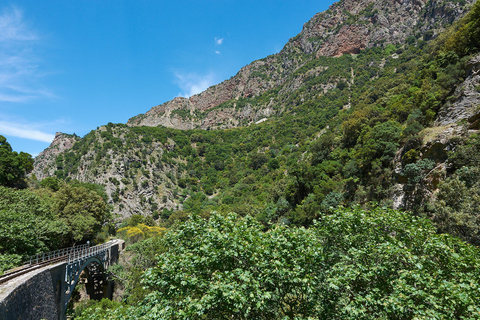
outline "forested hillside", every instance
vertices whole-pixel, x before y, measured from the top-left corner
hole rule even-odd
[[[94,183],[104,187],[107,200],[128,241],[132,244],[123,264],[112,271],[126,291],[118,303],[104,301],[77,315],[80,319],[341,319],[480,319],[479,293],[480,181],[480,3],[467,1],[357,1],[343,0],[313,18],[298,36],[292,38],[280,53],[252,63],[230,79],[192,98],[177,98],[131,119],[127,124],[107,124],[82,137],[58,134],[52,146],[35,159],[32,181],[61,183],[63,189],[54,190],[58,205],[72,183]],[[77,240],[75,232],[62,231],[64,239]]]
[[[263,223],[278,222],[307,226],[323,212],[329,212],[338,205],[378,203],[389,207],[406,209],[429,216],[441,228],[477,243],[476,215],[473,211],[477,187],[474,177],[477,169],[478,140],[475,134],[479,127],[477,114],[480,101],[480,83],[476,15],[475,11],[440,34],[439,28],[424,34],[406,34],[402,43],[371,43],[357,54],[345,54],[338,57],[321,56],[308,46],[301,50],[296,49],[303,40],[326,13],[317,16],[305,26],[299,37],[290,41],[281,53],[266,60],[287,59],[294,51],[298,67],[291,67],[279,84],[263,92],[247,97],[234,98],[198,114],[231,108],[238,110],[269,108],[276,111],[265,121],[242,127],[218,130],[180,130],[172,128],[108,124],[81,138],[59,135],[51,148],[36,158],[34,173],[39,179],[48,176],[103,184],[116,213],[124,217],[134,214],[152,216],[169,225],[192,212],[208,215],[210,211],[231,212],[254,216]],[[431,12],[458,12],[462,2],[427,3],[419,14]],[[364,19],[368,25],[372,17],[384,15],[370,4],[361,11],[357,3],[355,17],[343,23],[355,24]],[[270,68],[254,72],[259,78],[280,77],[272,63],[264,63]],[[449,197],[451,188],[455,188],[456,201]],[[348,4],[346,0],[332,8]],[[448,23],[439,16],[439,22]]]
[[[9,269],[20,265],[27,260],[29,256],[62,248],[89,241],[103,242],[114,229],[112,222],[111,208],[106,204],[107,196],[102,186],[89,183],[74,181],[67,183],[56,178],[46,178],[39,182],[26,176],[32,169],[33,160],[30,155],[23,152],[16,153],[4,137],[0,135],[0,274]]]

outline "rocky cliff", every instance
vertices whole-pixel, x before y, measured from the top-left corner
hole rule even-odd
[[[131,118],[128,122],[128,126],[162,126],[181,129],[207,128],[222,129],[251,124],[265,117],[279,113],[286,106],[280,101],[275,101],[275,109],[270,101],[259,103],[252,102],[239,105],[238,99],[257,97],[275,88],[297,90],[290,84],[301,81],[298,76],[291,78],[292,74],[311,60],[321,56],[338,57],[344,54],[357,54],[363,49],[378,46],[384,48],[389,44],[403,44],[407,42],[413,43],[419,40],[429,40],[437,36],[443,28],[464,15],[472,0],[465,1],[397,0],[391,1],[359,0],[342,0],[332,5],[327,11],[316,14],[310,21],[305,24],[302,31],[288,42],[281,52],[250,64],[239,71],[234,77],[189,98],[177,98],[153,108],[146,113]],[[335,87],[337,80],[324,86]],[[218,106],[231,102],[219,110]]]
[[[269,173],[283,163],[283,173],[274,179],[290,177],[287,169],[303,161],[315,162],[316,153],[308,150],[307,145],[314,145],[332,122],[337,136],[328,148],[343,143],[346,150],[368,135],[369,121],[388,108],[405,129],[409,124],[409,112],[420,108],[423,97],[419,94],[406,100],[401,95],[409,90],[429,92],[417,79],[415,84],[408,83],[406,72],[418,72],[419,66],[413,62],[430,40],[438,36],[444,28],[464,15],[473,0],[455,1],[397,0],[393,1],[343,0],[332,5],[329,10],[315,15],[297,36],[291,39],[279,53],[251,63],[240,70],[234,77],[189,98],[176,98],[130,119],[127,124],[102,126],[82,138],[58,133],[50,147],[36,157],[33,172],[38,179],[55,176],[104,185],[115,212],[123,216],[182,209],[185,201],[200,191],[212,198],[223,189],[226,204],[231,203],[232,195],[243,196],[248,188],[254,190],[251,168]],[[421,134],[426,136],[421,143],[412,138],[411,146],[397,149],[395,173],[398,179],[404,165],[405,153],[410,152],[413,160],[440,154],[441,162],[451,147],[449,141],[452,137],[464,135],[464,130],[455,126],[464,118],[472,130],[479,130],[480,78],[478,56],[469,60],[465,81],[451,89],[454,93],[444,101],[435,101],[441,108],[427,105],[420,116],[422,124],[430,126],[434,119],[427,120],[427,108],[436,116],[435,129],[427,128]],[[394,205],[401,206],[403,201],[403,181],[398,182]],[[237,176],[232,168],[239,163],[248,168],[248,177]],[[243,133],[244,142],[230,141],[227,149],[223,144]],[[200,133],[167,129],[201,129]],[[250,131],[235,131],[231,128],[248,127]],[[211,129],[229,129],[210,134]],[[283,130],[283,145],[277,144]],[[278,161],[267,166],[269,157]],[[347,189],[352,181],[344,183]],[[297,120],[303,125],[295,127]],[[350,170],[361,170],[353,166]]]
[[[35,159],[35,163],[34,168],[32,172],[36,177],[37,179],[41,180],[47,177],[54,175],[57,169],[56,164],[56,160],[57,156],[72,148],[75,142],[80,140],[80,137],[73,135],[57,132],[54,139],[49,147],[40,153]]]
[[[436,123],[439,126],[444,126],[453,124],[466,118],[470,124],[470,129],[480,130],[480,55],[478,55],[467,62],[467,77],[461,86],[457,87],[450,100],[442,108],[439,113]]]

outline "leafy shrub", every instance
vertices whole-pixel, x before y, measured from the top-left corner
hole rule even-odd
[[[122,228],[117,231],[117,235],[126,241],[127,244],[132,244],[137,242],[143,240],[160,235],[166,231],[166,229],[162,227],[154,226],[148,226],[142,223],[135,226],[130,226]]]
[[[68,232],[68,228],[64,221],[57,219],[51,208],[51,204],[45,200],[28,190],[16,190],[0,186],[0,261],[0,271],[11,268],[21,262],[21,260],[38,253],[56,249],[61,246],[64,235]]]
[[[167,232],[160,242],[157,265],[145,272],[143,283],[152,290],[139,305],[130,308],[120,316],[112,312],[97,319],[217,319],[221,318],[260,319],[389,319],[443,318],[448,319],[477,318],[480,311],[480,273],[480,254],[477,248],[448,235],[438,235],[429,221],[406,213],[379,208],[368,211],[356,207],[351,209],[341,209],[317,222],[310,229],[290,227],[278,225],[266,232],[262,232],[263,226],[250,217],[240,218],[234,214],[223,216],[215,214],[208,221],[195,216],[174,230]]]
[[[39,182],[39,185],[44,188],[48,188],[55,192],[59,190],[61,186],[60,180],[55,177],[47,177],[45,178]]]

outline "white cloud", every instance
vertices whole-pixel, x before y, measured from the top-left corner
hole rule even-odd
[[[215,41],[216,45],[221,45],[223,43],[224,39],[225,38],[219,38],[215,37]]]
[[[24,102],[30,99],[32,97],[28,96],[21,96],[9,94],[1,93],[0,91],[0,102]]]
[[[10,7],[0,11],[0,102],[23,102],[35,99],[49,97],[54,97],[54,94],[42,88],[37,80],[45,75],[39,69],[39,58],[34,53],[35,46],[38,45],[39,38],[36,32],[29,27],[24,18],[22,11],[15,7]]]
[[[215,51],[216,54],[221,54],[221,52],[219,51]]]
[[[4,135],[8,135],[20,138],[45,142],[51,143],[56,135],[47,133],[37,129],[35,125],[29,124],[23,124],[11,122],[4,121],[0,121],[0,134]]]
[[[205,75],[201,75],[194,73],[183,74],[183,73],[176,72],[175,75],[176,79],[175,82],[179,87],[183,91],[179,95],[187,98],[204,91],[209,87],[216,83],[214,74],[211,72]]]
[[[28,27],[24,20],[22,11],[15,7],[11,7],[2,11],[0,18],[0,41],[4,42],[7,41],[29,41],[38,39],[37,35],[31,30],[30,31]]]

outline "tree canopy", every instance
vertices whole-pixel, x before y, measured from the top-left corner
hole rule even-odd
[[[30,190],[16,190],[9,188],[0,186],[0,272],[18,265],[22,260],[31,255],[59,248],[63,242],[62,240],[68,231],[68,227],[62,220],[58,220],[52,210],[49,204]]]
[[[7,141],[5,137],[0,135],[0,186],[15,187],[17,188],[26,186],[25,180],[26,174],[32,171],[33,167],[33,160],[30,154],[22,152],[18,153],[14,151],[11,146]]]
[[[74,186],[50,179],[44,188],[18,190],[11,188],[0,186],[0,272],[17,266],[29,256],[42,252],[50,251],[95,239],[102,226],[110,217],[109,209],[104,199],[95,191],[90,190],[82,186]]]
[[[138,306],[117,308],[110,312],[96,311],[94,307],[83,314],[80,319],[102,319],[101,312],[107,315],[103,319],[275,319],[417,319],[421,318],[466,319],[478,318],[480,313],[480,252],[477,248],[449,235],[439,235],[429,220],[389,209],[379,208],[369,211],[356,207],[350,209],[340,209],[316,222],[309,229],[277,225],[264,233],[264,227],[249,216],[242,218],[235,214],[221,215],[216,213],[208,220],[195,216],[174,230],[169,231],[162,239],[156,265],[145,273],[143,283],[153,291]]]
[[[77,187],[66,184],[55,193],[55,202],[53,208],[59,219],[65,222],[69,227],[69,232],[67,236],[66,243],[72,245],[76,243],[84,242],[91,239],[100,231],[101,227],[108,215],[108,208],[104,199],[94,191],[88,189],[82,186]]]

